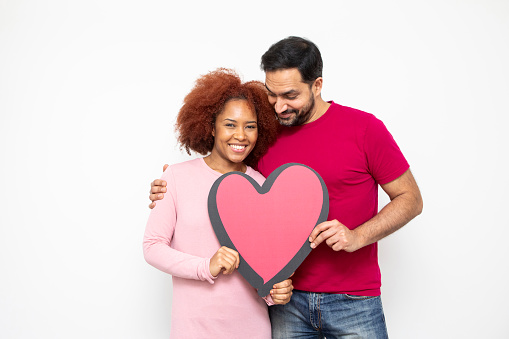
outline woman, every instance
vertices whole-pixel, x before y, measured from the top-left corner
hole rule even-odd
[[[198,79],[195,86],[185,99],[177,118],[176,129],[179,143],[189,154],[191,150],[207,156],[170,166],[161,177],[167,182],[167,192],[164,197],[151,212],[146,228],[143,245],[145,258],[148,263],[173,276],[173,296],[171,338],[270,338],[271,334],[267,306],[276,303],[283,304],[289,301],[292,288],[290,279],[279,283],[264,300],[258,297],[256,290],[248,284],[236,270],[239,264],[239,255],[235,250],[220,246],[208,218],[207,203],[208,192],[215,180],[225,173],[233,171],[241,171],[251,176],[261,185],[264,180],[263,176],[250,167],[275,139],[278,127],[263,84],[259,82],[241,83],[240,79],[232,70],[220,69]]]

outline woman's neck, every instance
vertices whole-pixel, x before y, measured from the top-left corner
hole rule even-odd
[[[211,155],[206,156],[204,159],[205,163],[212,169],[223,174],[228,173],[234,171],[239,171],[245,173],[247,169],[247,165],[241,162],[242,163],[236,163],[224,161],[223,159],[218,159],[211,154]]]

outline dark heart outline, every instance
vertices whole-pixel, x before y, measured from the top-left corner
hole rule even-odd
[[[315,224],[315,226],[322,222],[327,220],[329,209],[329,197],[327,188],[322,178],[315,170],[308,166],[298,163],[288,163],[279,167],[270,174],[262,186],[261,186],[252,178],[244,173],[236,171],[227,173],[218,178],[214,183],[210,190],[208,198],[208,211],[210,220],[214,231],[221,245],[237,250],[224,228],[218,212],[216,197],[218,188],[223,180],[230,175],[240,175],[249,181],[259,194],[264,194],[270,191],[271,187],[282,172],[292,166],[304,166],[311,170],[317,177],[321,183],[323,195],[323,202],[320,214]],[[263,284],[263,280],[245,260],[239,252],[240,259],[239,272],[254,288],[258,289],[258,293],[262,298],[268,295],[273,285],[286,279],[293,273],[304,260],[311,251],[310,245],[307,237],[303,244],[295,256],[272,278],[267,283]]]

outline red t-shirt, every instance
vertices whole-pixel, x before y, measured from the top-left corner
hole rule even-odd
[[[315,169],[324,180],[329,192],[329,211],[328,220],[336,219],[349,228],[353,229],[375,216],[378,211],[378,184],[384,184],[394,180],[403,174],[410,167],[393,138],[381,121],[371,114],[331,102],[331,105],[325,114],[316,121],[300,126],[283,128],[276,142],[260,160],[257,169],[266,177],[279,166],[292,162],[301,163]],[[314,292],[337,293],[371,296],[380,295],[381,278],[377,255],[377,243],[366,246],[352,253],[341,251],[335,252],[323,242],[318,248],[314,249],[298,269],[292,278],[294,287],[299,290]]]

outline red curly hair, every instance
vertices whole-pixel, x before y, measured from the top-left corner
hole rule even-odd
[[[194,87],[184,99],[184,103],[178,114],[175,130],[178,134],[177,138],[181,149],[185,149],[189,155],[191,150],[205,156],[212,151],[214,144],[214,139],[212,132],[217,115],[222,112],[227,101],[233,99],[245,99],[257,116],[258,138],[254,148],[244,161],[247,165],[254,167],[259,159],[267,150],[269,145],[275,141],[280,126],[275,116],[273,108],[268,101],[266,88],[263,83],[256,81],[243,83],[235,71],[230,69],[220,68],[197,79]]]

